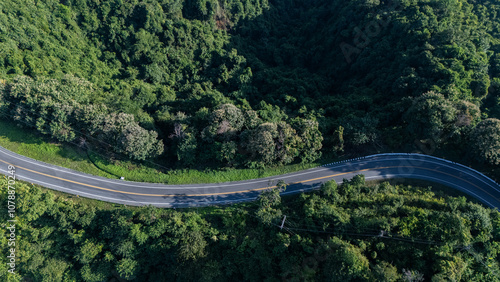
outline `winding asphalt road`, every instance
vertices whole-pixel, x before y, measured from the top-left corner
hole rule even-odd
[[[56,190],[89,198],[110,202],[136,206],[149,205],[160,207],[189,207],[226,204],[254,200],[261,191],[274,187],[278,180],[283,180],[289,185],[283,194],[289,194],[307,191],[319,188],[321,184],[333,178],[337,183],[342,183],[344,179],[349,179],[358,174],[364,174],[366,180],[377,180],[395,178],[409,178],[427,180],[445,185],[466,193],[478,199],[488,206],[496,209],[500,208],[500,186],[491,179],[476,171],[462,165],[434,157],[418,154],[380,154],[326,165],[311,169],[283,175],[259,179],[233,182],[206,184],[180,185],[170,185],[132,182],[105,178],[91,175],[34,160],[17,154],[0,147],[0,172],[7,175],[8,165],[14,165],[16,178]]]

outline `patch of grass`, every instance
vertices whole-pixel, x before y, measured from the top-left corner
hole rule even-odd
[[[85,151],[73,145],[56,143],[32,130],[16,126],[13,122],[0,119],[0,146],[17,153],[37,160],[91,174],[115,179],[123,176],[127,180],[131,181],[177,184],[213,183],[246,180],[284,174],[320,166],[320,163],[300,164],[289,165],[281,167],[261,169],[245,169],[199,170],[191,169],[173,170],[163,173],[155,168],[130,161],[110,161],[95,153]]]
[[[55,143],[31,130],[25,128],[21,128],[6,120],[0,119],[0,146],[17,153],[37,160],[56,165],[99,176],[115,178],[114,176],[94,166],[89,160],[85,151],[71,145]]]
[[[466,193],[456,189],[437,183],[431,181],[415,179],[403,178],[395,178],[397,179],[367,181],[367,184],[374,185],[379,184],[383,182],[388,182],[392,185],[401,185],[415,187],[424,189],[427,187],[431,187],[430,191],[434,193],[436,197],[441,197],[443,198],[447,196],[454,197],[465,197],[469,201],[483,205],[485,205],[481,201]]]
[[[118,161],[112,162],[103,158],[96,154],[90,153],[93,164],[109,174],[117,176],[124,176],[127,180],[143,182],[149,182],[175,184],[216,183],[261,178],[271,176],[284,174],[307,169],[317,167],[321,163],[296,164],[280,167],[261,169],[242,169],[202,170],[190,169],[173,170],[163,173],[156,169],[142,165],[138,165],[128,161]]]
[[[96,208],[98,210],[105,210],[128,209],[139,209],[142,207],[131,206],[103,201],[79,196],[47,188],[37,185],[42,191],[50,193],[54,195],[56,199],[59,199],[63,201],[71,201],[79,205]]]

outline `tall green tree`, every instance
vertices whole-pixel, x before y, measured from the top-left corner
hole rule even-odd
[[[500,120],[491,118],[481,121],[471,133],[471,147],[477,160],[488,163],[494,165],[500,165]]]

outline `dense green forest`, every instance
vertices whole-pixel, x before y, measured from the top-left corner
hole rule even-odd
[[[262,167],[313,161],[323,156],[332,157],[381,151],[419,151],[457,156],[464,162],[493,165],[500,164],[499,138],[485,138],[500,135],[500,70],[498,6],[495,1],[417,0],[300,1],[296,0],[167,0],[130,1],[50,0],[10,0],[0,2],[0,111],[5,118],[16,120],[20,126],[33,128],[60,141],[69,142],[110,155],[123,156],[135,160],[150,160],[172,167]]]
[[[500,5],[499,1],[457,0],[157,0],[0,0],[0,116],[21,127],[108,157],[154,162],[169,168],[259,168],[388,151],[416,151],[444,156],[478,167],[500,180]],[[180,211],[151,208],[131,208],[61,196],[32,185],[16,184],[17,274],[8,279],[33,281],[276,281],[281,280],[304,281],[326,280],[339,281],[500,281],[499,213],[458,197],[436,196],[431,190],[384,183],[369,187],[360,176],[339,186],[329,182],[320,191],[282,199],[277,190],[264,192],[256,203]],[[9,230],[2,227],[0,244],[7,254]],[[8,193],[2,188],[2,206],[7,207]],[[0,268],[0,277],[7,282],[7,269]],[[285,229],[278,228],[286,214]],[[5,267],[7,258],[2,254],[0,261]]]
[[[436,196],[430,189],[385,183],[367,186],[363,176],[359,175],[341,185],[330,181],[317,192],[281,198],[277,189],[264,192],[257,202],[227,207],[214,207],[180,211],[150,207],[130,208],[112,204],[98,205],[54,193],[29,184],[16,183],[16,275],[9,274],[3,266],[0,275],[1,281],[45,281],[339,281],[423,281],[499,281],[500,219],[498,211],[487,209],[462,197]],[[1,228],[0,248],[8,254],[9,229]],[[2,188],[2,206],[7,206],[7,192]],[[6,255],[1,255],[0,262],[5,266],[7,261]],[[283,229],[279,229],[285,214],[286,218]],[[2,221],[7,219],[6,213],[1,213]],[[7,185],[7,180],[2,180],[2,186]]]

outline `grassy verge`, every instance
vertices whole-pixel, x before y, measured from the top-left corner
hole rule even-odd
[[[458,190],[435,182],[424,180],[405,178],[398,178],[396,179],[367,181],[367,184],[374,185],[384,182],[388,182],[392,185],[401,185],[413,187],[422,188],[431,187],[430,191],[434,193],[436,197],[444,197],[448,196],[455,197],[465,197],[469,201],[480,204],[485,205],[481,201],[466,193]]]
[[[135,164],[130,162],[116,161],[113,163],[95,154],[90,154],[93,163],[102,170],[117,176],[123,176],[128,180],[144,182],[166,183],[171,184],[212,183],[243,180],[260,178],[288,173],[316,167],[321,164],[318,163],[304,164],[297,164],[274,168],[258,169],[237,169],[207,170],[203,171],[192,169],[173,170],[163,173],[153,168]]]
[[[8,121],[0,119],[0,146],[17,153],[34,159],[91,174],[106,177],[115,177],[94,166],[88,159],[86,152],[74,146],[50,142],[50,140],[31,131],[24,128],[20,128]]]
[[[176,184],[212,183],[260,178],[293,172],[315,167],[321,163],[297,164],[274,168],[258,169],[243,169],[209,170],[203,171],[191,169],[174,170],[163,173],[154,168],[128,161],[109,161],[96,154],[87,152],[72,145],[55,143],[31,130],[17,127],[12,122],[0,119],[0,146],[22,155],[48,163],[95,175],[116,179],[122,176],[131,181]]]
[[[80,205],[89,207],[93,207],[99,210],[105,210],[128,209],[140,209],[140,207],[126,205],[108,202],[103,201],[79,196],[60,191],[54,190],[37,185],[42,191],[52,193],[55,197],[55,199],[60,199],[63,201],[70,201],[76,204],[76,205]]]

